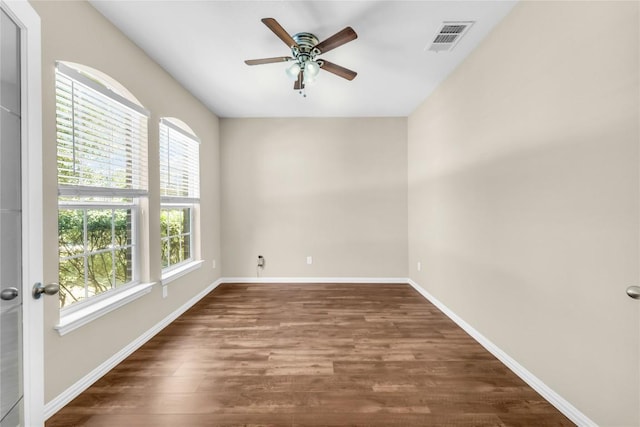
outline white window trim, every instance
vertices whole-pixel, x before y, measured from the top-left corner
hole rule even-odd
[[[150,111],[119,94],[90,79],[75,69],[57,60],[56,65],[57,70],[68,77],[92,89],[101,94],[146,117],[150,118],[151,114]]]
[[[175,268],[168,268],[162,271],[162,285],[166,285],[183,276],[187,274],[200,268],[204,262],[204,260],[191,260],[175,265]]]
[[[62,203],[58,202],[58,206],[67,209],[101,209],[126,208],[131,209],[134,213],[135,218],[132,233],[135,237],[135,243],[132,247],[132,265],[139,265],[139,261],[141,257],[139,226],[138,222],[141,217],[140,210],[137,202],[120,204],[107,204],[101,203],[93,204],[66,202]],[[132,280],[129,282],[118,287],[115,287],[106,291],[72,303],[66,307],[60,308],[60,314],[61,318],[68,316],[75,312],[84,310],[94,304],[99,304],[102,300],[107,299],[134,286],[139,285],[140,275],[140,271],[134,268],[132,271]],[[62,259],[58,256],[59,261]]]
[[[58,195],[63,196],[82,197],[82,196],[105,197],[136,198],[146,197],[149,191],[143,190],[124,189],[100,187],[79,186],[65,185],[59,185],[58,190]]]
[[[61,337],[118,308],[131,302],[151,292],[152,288],[157,282],[150,283],[134,284],[107,294],[103,294],[104,298],[99,298],[91,303],[73,310],[69,310],[61,311],[59,324],[54,327]]]
[[[149,293],[156,282],[146,283],[140,283],[140,259],[144,256],[141,252],[140,226],[139,221],[143,221],[143,213],[138,206],[139,199],[148,196],[145,182],[145,189],[128,189],[63,185],[58,186],[58,196],[88,196],[133,198],[134,202],[131,206],[135,216],[133,233],[134,237],[134,242],[132,254],[132,281],[121,286],[72,304],[60,310],[60,322],[54,328],[62,336],[112,311]],[[65,76],[82,84],[148,119],[150,115],[150,111],[117,93],[95,82],[77,70],[57,61],[56,66],[58,71]],[[61,201],[58,197],[58,206],[70,209],[108,209],[121,206],[120,203],[87,202]]]
[[[197,194],[191,194],[191,188],[189,191],[190,195],[186,197],[182,196],[173,196],[161,195],[161,204],[160,209],[173,209],[188,208],[190,215],[190,227],[189,232],[190,240],[190,258],[179,263],[162,268],[161,274],[162,280],[162,284],[165,285],[201,267],[203,262],[200,256],[199,244],[200,238],[199,216],[200,198],[200,177],[198,172],[197,189]],[[165,126],[170,130],[178,133],[200,145],[201,141],[189,127],[182,122],[187,129],[186,129],[175,123],[169,118],[160,118],[160,127]],[[200,163],[199,148],[198,150],[198,164]],[[163,193],[163,187],[160,192]]]

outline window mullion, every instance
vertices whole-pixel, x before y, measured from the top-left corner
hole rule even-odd
[[[111,240],[112,242],[111,247],[112,269],[112,280],[111,287],[112,289],[116,287],[116,273],[115,250],[116,245],[115,242],[115,223],[116,219],[115,214],[115,209],[111,209],[112,216],[111,225]]]
[[[171,158],[170,154],[171,150],[171,136],[170,132],[171,130],[168,126],[167,129],[167,153],[166,151],[167,157],[167,189],[165,189],[169,192],[172,192],[173,188],[172,187],[172,183],[171,176],[172,178]]]
[[[193,234],[194,218],[195,214],[193,208],[191,208],[189,212],[190,216],[189,231],[189,244],[190,246],[189,251],[190,257],[194,257],[194,243]]]
[[[84,255],[83,259],[84,263],[84,281],[85,299],[88,298],[88,238],[88,231],[87,224],[88,220],[87,209],[83,209],[83,243]]]
[[[74,96],[74,87],[75,83],[71,80],[71,95],[72,103],[71,101],[72,133],[72,150],[73,170],[73,174],[75,177],[77,173],[76,168],[76,140],[75,117],[75,102],[73,102]]]

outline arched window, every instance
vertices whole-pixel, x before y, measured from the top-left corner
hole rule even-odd
[[[139,198],[147,196],[147,139],[149,114],[132,95],[118,83],[103,73],[79,64],[57,62],[56,67],[56,110],[59,207],[58,219],[60,304],[62,309],[83,306],[85,301],[98,299],[100,295],[126,287],[139,281],[139,245],[136,230],[140,220],[138,205]]]
[[[181,267],[191,264],[197,258],[195,254],[197,221],[196,214],[199,207],[200,190],[199,169],[199,151],[200,141],[188,125],[176,118],[162,118],[159,125],[160,188],[161,202],[161,257],[163,272],[163,283],[175,271]]]

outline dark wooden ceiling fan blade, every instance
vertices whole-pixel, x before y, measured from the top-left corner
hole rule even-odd
[[[259,65],[264,64],[275,63],[286,62],[293,59],[294,58],[288,57],[275,57],[271,58],[266,58],[249,60],[245,60],[246,65]]]
[[[320,60],[317,62],[321,63],[320,67],[324,70],[334,74],[351,81],[357,76],[357,73],[353,71],[338,65],[325,60]]]
[[[273,18],[263,18],[261,21],[277,36],[290,48],[294,46],[298,47],[298,45],[295,41],[279,23]]]
[[[301,70],[298,75],[298,77],[294,84],[294,90],[299,90],[304,89],[303,74],[303,73]]]
[[[357,35],[351,27],[347,27],[332,36],[321,42],[317,44],[314,48],[319,50],[321,53],[325,53],[342,45],[356,39]]]

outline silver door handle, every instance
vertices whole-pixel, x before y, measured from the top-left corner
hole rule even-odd
[[[626,290],[627,295],[632,298],[635,299],[640,299],[640,286],[629,286]]]
[[[34,299],[39,299],[42,294],[51,295],[55,295],[59,290],[59,285],[56,283],[51,283],[46,286],[39,282],[34,285],[32,293]]]
[[[0,299],[5,300],[12,300],[17,297],[19,293],[18,289],[14,287],[10,287],[10,288],[3,289],[0,293]]]

